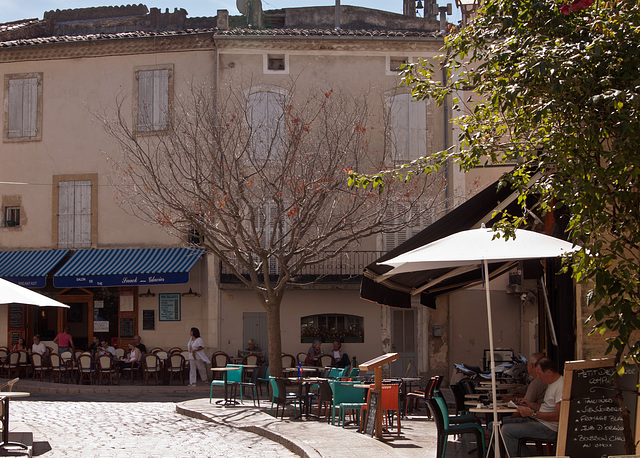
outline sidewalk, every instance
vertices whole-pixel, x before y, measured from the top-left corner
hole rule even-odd
[[[127,382],[114,386],[82,385],[52,383],[29,380],[19,380],[13,391],[67,395],[76,393],[83,394],[95,394],[97,402],[101,394],[111,399],[116,395],[132,399],[158,401],[157,397],[190,395],[193,399],[176,403],[176,411],[180,414],[247,431],[280,443],[300,456],[309,458],[324,457],[362,456],[375,457],[435,457],[437,448],[435,423],[426,417],[424,409],[417,415],[413,415],[401,421],[401,435],[397,435],[395,428],[391,428],[391,434],[386,434],[379,440],[358,432],[356,426],[339,427],[330,425],[325,421],[288,419],[289,412],[285,413],[285,420],[273,418],[269,413],[270,401],[262,400],[259,407],[254,407],[252,401],[245,401],[244,405],[232,407],[221,407],[215,404],[215,400],[220,399],[223,395],[221,388],[214,388],[214,402],[209,404],[209,384],[192,387],[177,385],[132,385]],[[469,457],[469,450],[474,449],[473,444],[451,437],[447,447],[447,457]],[[30,434],[24,423],[15,423],[22,428],[18,432]]]

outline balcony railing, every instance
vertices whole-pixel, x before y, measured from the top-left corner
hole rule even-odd
[[[384,253],[379,251],[353,251],[341,253],[337,256],[306,267],[293,278],[290,283],[301,284],[314,282],[329,283],[356,283],[360,281],[362,273],[365,267],[376,260]],[[240,283],[240,280],[232,273],[230,268],[221,263],[220,274],[220,283],[235,284]],[[271,268],[271,273],[270,277],[274,280],[278,277],[278,268],[274,264]],[[248,273],[246,269],[238,268],[239,271],[248,278]]]

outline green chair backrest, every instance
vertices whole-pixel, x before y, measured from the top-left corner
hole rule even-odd
[[[355,377],[359,375],[360,369],[359,367],[356,367],[352,369],[351,370],[348,374],[349,377]]]
[[[278,387],[276,382],[275,377],[268,376],[268,377],[272,392],[272,399],[278,398],[279,392]]]
[[[227,364],[226,368],[227,367],[237,367],[240,369],[227,372],[227,381],[230,382],[241,382],[242,380],[243,369],[243,365],[231,364]]]
[[[449,429],[450,425],[449,420],[449,413],[447,408],[446,403],[439,390],[436,390],[433,397],[438,405],[442,414],[444,427],[445,429]]]
[[[338,405],[342,403],[364,403],[364,388],[356,387],[354,385],[360,382],[351,382],[329,381],[333,392],[333,399],[334,405]]]
[[[337,378],[342,376],[341,374],[345,371],[341,368],[332,368],[329,373],[328,378]]]

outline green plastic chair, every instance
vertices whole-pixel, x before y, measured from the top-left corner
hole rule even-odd
[[[477,423],[473,422],[469,422],[454,424],[450,422],[448,410],[444,398],[439,395],[437,391],[434,396],[428,399],[427,402],[432,412],[437,428],[437,458],[445,458],[446,454],[446,448],[449,435],[460,435],[466,433],[470,433],[475,435],[477,444],[477,455],[480,458],[485,456],[485,437],[483,428]]]
[[[353,385],[360,383],[358,382],[348,381],[342,382],[333,380],[329,382],[333,392],[332,425],[335,425],[335,413],[336,409],[340,409],[339,426],[341,422],[343,427],[345,426],[345,413],[350,410],[355,411],[358,421],[360,417],[360,410],[364,404],[364,389]]]
[[[242,365],[229,364],[225,367],[238,367],[239,370],[230,371],[226,373],[227,377],[227,385],[232,387],[233,391],[235,392],[236,385],[242,381],[243,367]],[[211,404],[213,389],[214,386],[224,386],[224,380],[215,380],[215,379],[211,382],[210,391],[210,397],[209,401]],[[242,389],[241,392],[241,403],[242,401]]]
[[[283,405],[282,418],[284,418],[284,412],[287,404],[293,404],[294,408],[294,415],[297,415],[297,408],[296,404],[297,400],[297,394],[293,393],[287,393],[285,384],[283,379],[269,376],[269,381],[271,388],[271,405],[270,414],[273,415],[273,406],[276,405],[276,413],[275,417],[277,418],[278,414],[279,406]]]
[[[329,373],[327,378],[334,379],[341,377],[344,371],[344,369],[340,368],[332,368]]]

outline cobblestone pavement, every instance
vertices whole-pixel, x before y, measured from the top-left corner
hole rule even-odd
[[[113,400],[114,395],[70,395],[33,393],[31,397],[11,402],[11,418],[18,418],[32,430],[34,435],[33,455],[51,457],[65,456],[128,457],[200,457],[221,456],[290,457],[297,456],[281,445],[251,433],[178,414],[174,403],[188,399],[190,395],[178,394],[166,394],[162,396],[153,396],[153,402],[144,402],[144,398],[136,394],[125,394]]]

